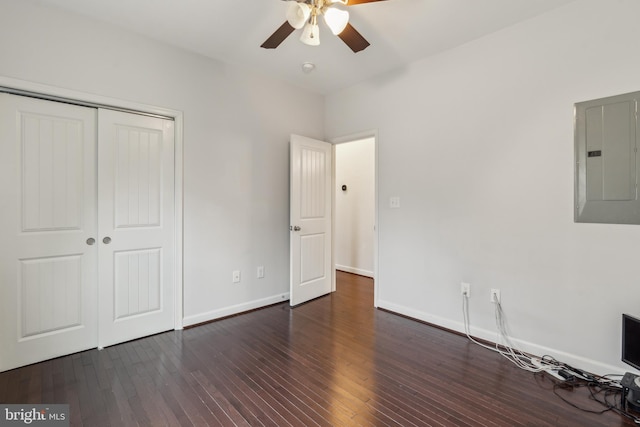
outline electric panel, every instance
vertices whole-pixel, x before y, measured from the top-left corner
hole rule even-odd
[[[575,146],[576,166],[575,189],[575,221],[590,223],[640,224],[640,203],[638,199],[637,180],[640,165],[637,153],[637,141],[640,130],[637,111],[640,92],[588,101],[575,104]]]

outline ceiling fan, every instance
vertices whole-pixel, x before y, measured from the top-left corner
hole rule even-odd
[[[354,53],[366,49],[370,44],[349,22],[349,13],[341,7],[385,0],[288,0],[289,5],[286,15],[287,19],[261,46],[262,48],[273,49],[279,46],[293,31],[304,27],[300,39],[303,43],[314,46],[319,45],[319,35],[318,16],[323,16],[326,24],[334,34],[341,38]]]

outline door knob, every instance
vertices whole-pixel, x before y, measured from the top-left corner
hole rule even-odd
[[[105,244],[109,244],[111,242],[111,238],[107,236],[108,237],[103,238],[103,243]]]
[[[93,238],[88,238],[86,241],[87,245],[94,245],[95,243],[95,239]]]
[[[302,228],[298,226],[294,226],[293,230],[296,231],[300,231],[301,229]]]

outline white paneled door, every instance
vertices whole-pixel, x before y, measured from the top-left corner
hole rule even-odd
[[[5,94],[0,95],[0,371],[95,347],[97,334],[97,257],[96,190],[96,110]]]
[[[290,222],[290,305],[294,306],[329,293],[332,289],[331,244],[332,231],[331,224],[332,209],[331,205],[332,157],[331,144],[297,135],[291,135],[290,148]]]
[[[174,327],[174,212],[174,122],[169,120],[108,110],[99,110],[99,203],[99,302],[99,348],[166,330]]]
[[[0,93],[0,371],[83,350],[125,341],[173,328],[173,274],[175,262],[173,238],[174,223],[173,122],[164,120]]]

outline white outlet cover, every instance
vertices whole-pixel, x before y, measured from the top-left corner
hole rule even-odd
[[[391,197],[389,202],[390,206],[390,208],[399,208],[400,206],[400,197],[394,196],[395,197]]]
[[[463,296],[466,292],[467,297],[470,297],[470,284],[465,282],[461,282],[461,294],[463,294]]]

